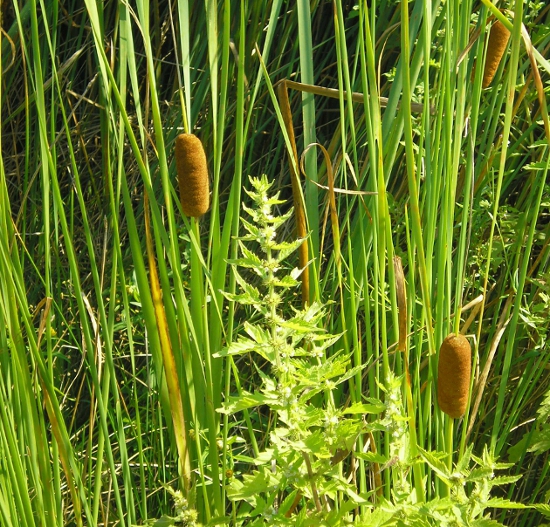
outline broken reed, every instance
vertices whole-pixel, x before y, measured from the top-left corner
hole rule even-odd
[[[483,89],[487,88],[491,83],[495,75],[507,46],[510,35],[510,32],[498,19],[491,28],[489,37],[482,85]]]
[[[206,213],[209,207],[209,186],[207,164],[206,157],[202,143],[198,137],[193,134],[181,134],[177,136],[175,144],[175,153],[180,199],[181,205],[184,213],[188,216],[197,218]]]
[[[467,407],[470,384],[471,370],[471,348],[469,342],[463,335],[458,334],[450,334],[444,340],[441,345],[439,353],[437,389],[438,403],[441,410],[452,418],[459,418],[463,416]]]

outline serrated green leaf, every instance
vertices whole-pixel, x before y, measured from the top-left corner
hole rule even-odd
[[[311,323],[300,318],[295,318],[290,319],[285,321],[281,321],[280,325],[284,328],[293,330],[293,331],[304,334],[304,333],[317,332],[322,332],[326,331],[322,328],[316,327],[311,325]]]
[[[466,481],[471,482],[492,478],[494,474],[493,468],[483,467],[478,467],[471,471],[471,473],[466,477]]]
[[[259,326],[248,323],[250,322],[245,322],[243,326],[245,331],[251,338],[254,341],[258,344],[263,344],[268,343],[271,339],[271,335],[265,330]]]
[[[299,238],[292,242],[286,242],[276,243],[272,248],[278,251],[277,257],[277,261],[281,262],[281,261],[285,260],[300,247],[305,240],[305,238]]]
[[[536,510],[547,518],[550,518],[550,505],[548,504],[534,504],[533,506]]]
[[[345,374],[343,375],[337,380],[336,385],[338,385],[348,380],[356,375],[362,370],[364,369],[365,365],[366,364],[361,364],[361,365],[353,367],[353,368],[347,370]]]
[[[329,387],[324,385],[325,382],[337,377],[339,382],[341,376],[346,372],[346,367],[349,362],[347,358],[340,355],[328,358],[318,365],[313,365],[308,368],[301,368],[295,373],[297,381],[298,381],[305,386],[311,386],[319,388],[321,391]]]
[[[275,196],[268,198],[268,199],[266,203],[272,206],[286,203],[286,200],[278,199],[279,194],[278,192]],[[290,215],[292,215],[293,211],[292,207],[290,210]]]
[[[171,526],[176,524],[176,519],[165,515],[163,515],[163,516],[155,521],[152,525],[155,527],[166,527]]]
[[[254,259],[245,258],[226,259],[227,263],[231,265],[255,269],[261,269],[261,260],[257,259],[258,261]]]
[[[363,430],[363,424],[361,420],[344,419],[339,421],[338,425],[336,427],[336,440],[335,444],[331,446],[332,450],[340,449],[350,451],[352,450],[359,435]]]
[[[229,347],[222,350],[212,355],[216,358],[223,357],[233,355],[237,355],[254,351],[257,345],[253,340],[242,337],[240,337],[237,341],[233,342]]]
[[[303,272],[305,268],[299,269],[301,268],[295,268],[290,272],[290,276],[294,279],[297,280],[301,275]],[[307,265],[306,266],[307,268]]]
[[[232,500],[236,500],[245,499],[251,503],[256,504],[256,498],[259,494],[268,490],[273,485],[273,479],[268,471],[264,470],[254,471],[253,474],[247,474],[243,476],[243,480],[241,481],[235,478],[231,481],[228,491],[228,497]]]
[[[443,498],[435,498],[426,503],[421,503],[419,506],[419,510],[420,514],[427,515],[425,516],[432,515],[437,511],[447,511],[451,510],[454,504],[452,499],[445,497]]]
[[[388,527],[397,525],[396,520],[393,519],[397,511],[392,508],[394,507],[388,504],[388,508],[384,508],[378,507],[361,515],[360,519],[354,523],[356,527]]]
[[[309,351],[309,356],[322,357],[325,350],[334,345],[341,337],[341,335],[334,336],[329,334],[330,335],[316,335],[308,339],[313,343],[313,347]]]
[[[508,485],[516,482],[522,478],[522,475],[518,475],[514,476],[500,476],[493,478],[490,482],[492,486],[495,486]]]
[[[534,452],[540,454],[550,450],[550,427],[546,426],[536,435],[536,439],[532,441],[532,443],[528,450],[530,452]]]
[[[537,412],[537,421],[543,423],[550,419],[550,389],[545,395],[543,400]]]
[[[222,291],[222,295],[228,300],[234,302],[244,305],[247,305],[254,304],[254,302],[249,295],[243,294],[238,294],[230,293]]]
[[[237,282],[242,289],[244,293],[246,293],[251,299],[251,303],[261,303],[261,296],[259,292],[255,287],[251,285],[245,280],[242,277],[236,270],[234,273]]]
[[[368,500],[365,499],[355,492],[353,490],[349,485],[345,485],[344,491],[346,495],[350,498],[355,506],[359,505],[363,505],[368,503]]]
[[[456,471],[463,473],[467,470],[470,464],[470,462],[473,450],[473,444],[470,444],[462,456],[458,461],[456,465]]]
[[[488,518],[482,518],[478,519],[475,519],[469,524],[473,527],[506,527],[501,523],[495,520]]]
[[[384,411],[387,407],[382,403],[380,402],[377,404],[355,403],[341,412],[344,414],[378,414]]]
[[[242,253],[245,259],[249,261],[254,262],[254,267],[265,267],[265,261],[259,257],[256,253],[252,251],[241,241],[239,241],[239,246]]]
[[[261,235],[260,230],[257,226],[241,217],[241,222],[245,229],[251,235],[248,237],[241,237],[240,239],[246,240],[247,239],[251,240],[255,240],[259,239]],[[249,209],[243,204],[243,209],[249,213],[253,217],[255,216],[255,212],[251,209]]]
[[[251,511],[250,516],[250,517],[254,517],[262,515],[265,512],[267,505],[266,501],[263,499],[261,495],[257,494],[254,497],[255,506],[253,510]],[[250,498],[246,501],[250,502]]]
[[[328,448],[326,437],[320,430],[315,430],[306,437],[302,443],[303,447],[302,451],[313,455],[318,458],[329,459],[333,456]]]
[[[264,217],[263,219],[270,224],[272,228],[277,229],[290,219],[294,213],[291,207],[284,215],[278,216]]]
[[[290,288],[295,287],[301,283],[288,275],[287,275],[282,278],[283,279],[278,279],[273,282],[273,285],[277,287],[286,288]]]
[[[425,450],[420,447],[418,447],[421,456],[426,462],[438,475],[446,484],[450,485],[451,476],[444,462],[436,457],[433,453]]]
[[[486,509],[487,508],[514,509],[523,509],[532,508],[532,506],[523,504],[506,499],[502,498],[491,498],[485,502]]]
[[[243,392],[241,396],[231,397],[224,404],[222,408],[216,410],[221,414],[231,415],[240,411],[265,404],[274,403],[273,398],[261,393],[253,393]]]
[[[382,454],[378,453],[370,452],[356,452],[355,455],[357,458],[365,460],[371,463],[377,463],[382,465],[388,462],[388,458]]]

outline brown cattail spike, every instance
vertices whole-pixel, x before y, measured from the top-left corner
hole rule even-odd
[[[181,204],[184,213],[188,216],[197,218],[206,213],[209,207],[209,186],[206,156],[201,142],[199,138],[192,134],[181,134],[176,138],[175,149],[175,154]]]
[[[446,337],[441,345],[439,352],[438,373],[438,402],[440,409],[452,418],[459,418],[463,416],[466,410],[470,385],[471,367],[471,348],[467,339],[462,335],[451,334]]]
[[[498,20],[491,27],[487,50],[482,88],[487,88],[491,83],[495,75],[503,55],[506,49],[510,35],[510,31]]]

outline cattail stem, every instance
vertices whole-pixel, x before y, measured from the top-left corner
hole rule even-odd
[[[450,474],[452,472],[453,458],[453,446],[454,424],[454,419],[450,418],[445,419],[445,438],[447,458],[447,468]],[[450,496],[450,491],[449,487],[443,483],[441,496]]]

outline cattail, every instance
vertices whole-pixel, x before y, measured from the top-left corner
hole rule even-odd
[[[176,138],[175,149],[175,154],[181,204],[184,213],[188,216],[197,218],[206,213],[209,207],[209,186],[206,156],[200,139],[193,134],[181,134]]]
[[[482,87],[485,89],[490,85],[495,75],[503,55],[506,49],[510,35],[510,32],[498,19],[491,28],[488,44]]]
[[[467,404],[470,385],[471,367],[471,348],[467,339],[462,335],[451,334],[446,337],[441,345],[439,353],[438,372],[438,402],[440,409],[452,418],[459,418],[463,416],[465,412]]]

